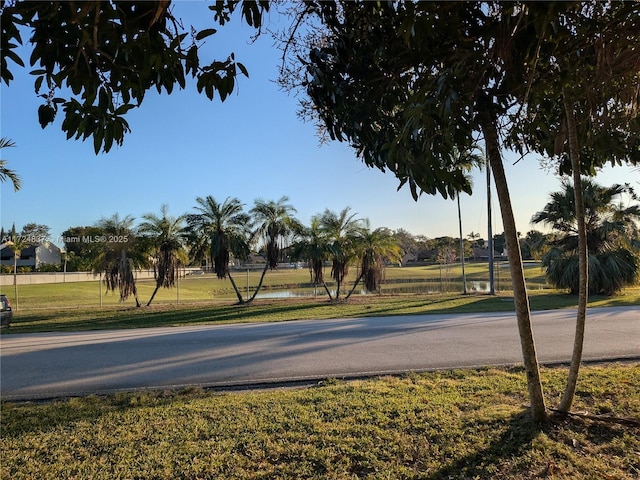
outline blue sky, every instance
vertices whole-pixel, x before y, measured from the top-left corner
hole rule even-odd
[[[398,181],[391,174],[368,169],[345,144],[335,143],[320,146],[314,125],[303,123],[297,116],[298,100],[275,85],[280,55],[270,36],[265,34],[252,44],[248,41],[252,31],[235,18],[207,40],[207,47],[223,60],[232,50],[249,71],[250,79],[240,78],[238,90],[223,103],[198,95],[193,82],[184,91],[174,90],[171,96],[150,91],[139,109],[132,110],[127,118],[132,130],[121,147],[114,146],[108,154],[94,155],[92,142],[68,140],[60,129],[61,117],[43,131],[37,122],[39,99],[34,93],[33,80],[26,69],[12,68],[15,78],[10,87],[0,86],[0,135],[14,140],[18,148],[4,149],[1,155],[23,179],[23,189],[16,193],[7,182],[0,185],[0,224],[9,229],[14,222],[18,230],[29,221],[49,225],[54,240],[70,226],[90,225],[117,212],[139,218],[143,213],[157,212],[165,202],[173,215],[192,212],[196,197],[210,195],[221,201],[230,196],[239,198],[250,209],[256,197],[271,201],[287,195],[304,223],[326,208],[338,211],[348,206],[362,217],[369,218],[372,227],[403,228],[413,233],[433,237],[458,234],[456,202],[424,195],[415,203],[406,187],[397,192]],[[549,193],[559,189],[559,178],[542,170],[535,155],[514,164],[515,157],[507,155],[506,167],[518,228],[523,234],[533,228],[529,223],[531,216],[545,205]],[[474,172],[474,195],[461,197],[464,234],[479,232],[486,238],[487,221],[484,173]],[[201,2],[178,2],[173,13],[197,27],[213,26],[212,16]],[[640,181],[640,174],[629,167],[606,168],[596,179],[602,185]],[[494,234],[502,231],[497,201],[494,197]],[[279,20],[274,12],[268,20],[273,27]]]

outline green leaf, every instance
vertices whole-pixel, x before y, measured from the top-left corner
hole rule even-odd
[[[34,83],[35,93],[37,94],[39,91],[41,87],[42,83],[44,79],[44,76],[39,76]]]
[[[124,104],[117,108],[114,113],[116,115],[122,115],[127,113],[130,109],[134,108],[134,105],[128,104]]]
[[[38,108],[38,119],[41,126],[44,129],[48,124],[53,122],[55,117],[55,109],[45,103]]]
[[[25,66],[23,61],[22,60],[14,51],[10,50],[8,50],[6,55],[10,58],[17,64],[22,67],[24,67]]]
[[[245,66],[241,63],[236,63],[237,66],[245,77],[249,78],[249,74],[248,71]]]
[[[196,34],[196,40],[201,40],[216,33],[217,31],[216,29],[210,28],[209,29],[205,29],[200,31]]]

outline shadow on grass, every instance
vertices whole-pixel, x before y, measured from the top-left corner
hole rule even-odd
[[[531,448],[531,442],[541,432],[541,428],[531,420],[530,411],[526,410],[511,417],[508,422],[508,426],[502,435],[492,442],[485,448],[478,449],[467,455],[456,459],[432,473],[427,478],[435,480],[446,478],[492,478],[500,468],[512,458],[520,456]],[[486,428],[493,429],[503,429],[504,420],[486,422]]]
[[[596,446],[609,444],[619,438],[624,427],[572,418],[552,418],[547,424],[541,426],[533,422],[528,411],[524,411],[511,417],[508,427],[500,436],[485,448],[478,449],[467,455],[456,459],[426,477],[433,480],[452,478],[493,478],[497,476],[504,479],[504,476],[520,478],[549,478],[548,468],[556,462],[562,462],[564,455],[552,447],[546,448],[543,462],[533,456],[520,462],[513,460],[530,455],[532,451],[534,439],[541,433],[546,434],[552,444],[566,445],[578,435],[586,443]],[[485,427],[501,429],[503,425],[502,421],[494,421],[485,422]],[[509,465],[508,471],[504,472],[505,465]]]
[[[293,299],[259,300],[250,304],[203,304],[160,305],[138,308],[64,310],[24,312],[15,315],[11,330],[3,329],[1,333],[21,333],[78,331],[178,326],[226,323],[237,323],[310,319],[344,318],[407,315],[456,314],[491,312],[514,312],[514,298],[505,294],[494,296],[478,293],[466,295],[423,295],[358,297],[345,302],[330,302],[325,298],[302,300]],[[567,308],[576,308],[577,296],[555,292],[551,293],[531,293],[530,302],[531,310],[545,310]],[[615,297],[590,297],[589,306],[629,306],[638,304],[638,294]]]
[[[122,393],[105,396],[88,395],[88,396],[50,401],[18,403],[10,402],[3,402],[1,411],[3,438],[18,438],[29,433],[47,433],[60,427],[71,428],[78,422],[96,423],[103,416],[116,411],[154,406],[170,405],[178,401],[186,401],[193,396],[189,392],[202,392],[198,388],[190,389],[186,388],[182,393],[153,391],[130,393]]]
[[[87,316],[80,314],[78,319],[73,318],[73,313],[68,314],[71,318],[63,312],[57,312],[61,319],[56,319],[56,314],[27,313],[15,318],[11,328],[11,333],[54,332],[67,331],[86,331],[90,330],[165,327],[171,326],[243,322],[262,320],[268,316],[273,316],[273,321],[280,320],[293,320],[299,317],[307,318],[300,312],[321,308],[322,304],[313,303],[301,304],[290,304],[282,302],[277,305],[271,304],[263,307],[259,304],[245,305],[220,305],[193,307],[172,307],[159,310],[152,307],[132,308],[98,312],[94,313],[88,312]]]

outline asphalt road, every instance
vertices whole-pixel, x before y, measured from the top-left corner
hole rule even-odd
[[[277,382],[362,376],[446,368],[519,364],[522,358],[514,313],[483,314],[398,316],[274,323],[182,327],[67,333],[4,335],[0,338],[0,394],[3,399],[32,399],[149,388],[164,388],[194,385],[222,387]],[[628,308],[607,308],[589,309],[583,358],[589,360],[632,359],[640,357],[640,306]],[[570,360],[575,324],[575,309],[533,313],[533,324],[540,363],[566,362]]]

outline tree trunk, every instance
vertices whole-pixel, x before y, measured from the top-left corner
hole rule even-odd
[[[579,281],[578,302],[578,307],[572,357],[566,387],[558,409],[562,412],[569,412],[574,398],[582,355],[585,329],[588,297],[588,251],[585,218],[585,212],[580,171],[580,162],[574,111],[571,101],[564,93],[563,98],[568,130],[569,152],[572,168],[574,188],[574,197],[578,234]]]
[[[147,304],[146,303],[147,308],[152,302],[156,294],[160,287],[160,283],[158,281],[156,287],[154,290]]]
[[[513,287],[514,300],[518,327],[531,407],[531,411],[534,421],[541,423],[546,421],[547,416],[532,327],[530,310],[521,255],[518,242],[516,225],[500,151],[495,116],[488,105],[480,114],[481,126],[485,140],[489,164],[493,172],[496,189],[498,195],[502,217]]]
[[[231,275],[230,271],[227,271],[227,274],[233,287],[238,299],[238,304],[244,304],[245,302],[232,276]]]
[[[264,269],[263,270],[260,278],[259,283],[255,291],[251,297],[246,301],[246,303],[250,303],[254,300],[262,286],[264,277],[266,273],[269,268],[269,263],[267,262]]]
[[[323,281],[322,284],[329,297],[330,301],[332,301],[334,300],[326,284],[327,283]]]
[[[349,299],[352,294],[355,290],[357,286],[363,277],[364,275],[364,271],[362,271],[356,280],[352,288],[349,292],[345,298],[345,301]]]
[[[16,310],[16,311],[19,310],[18,292],[17,279],[17,257],[14,251],[14,269],[13,273],[14,281],[14,300],[15,306],[12,308]]]

